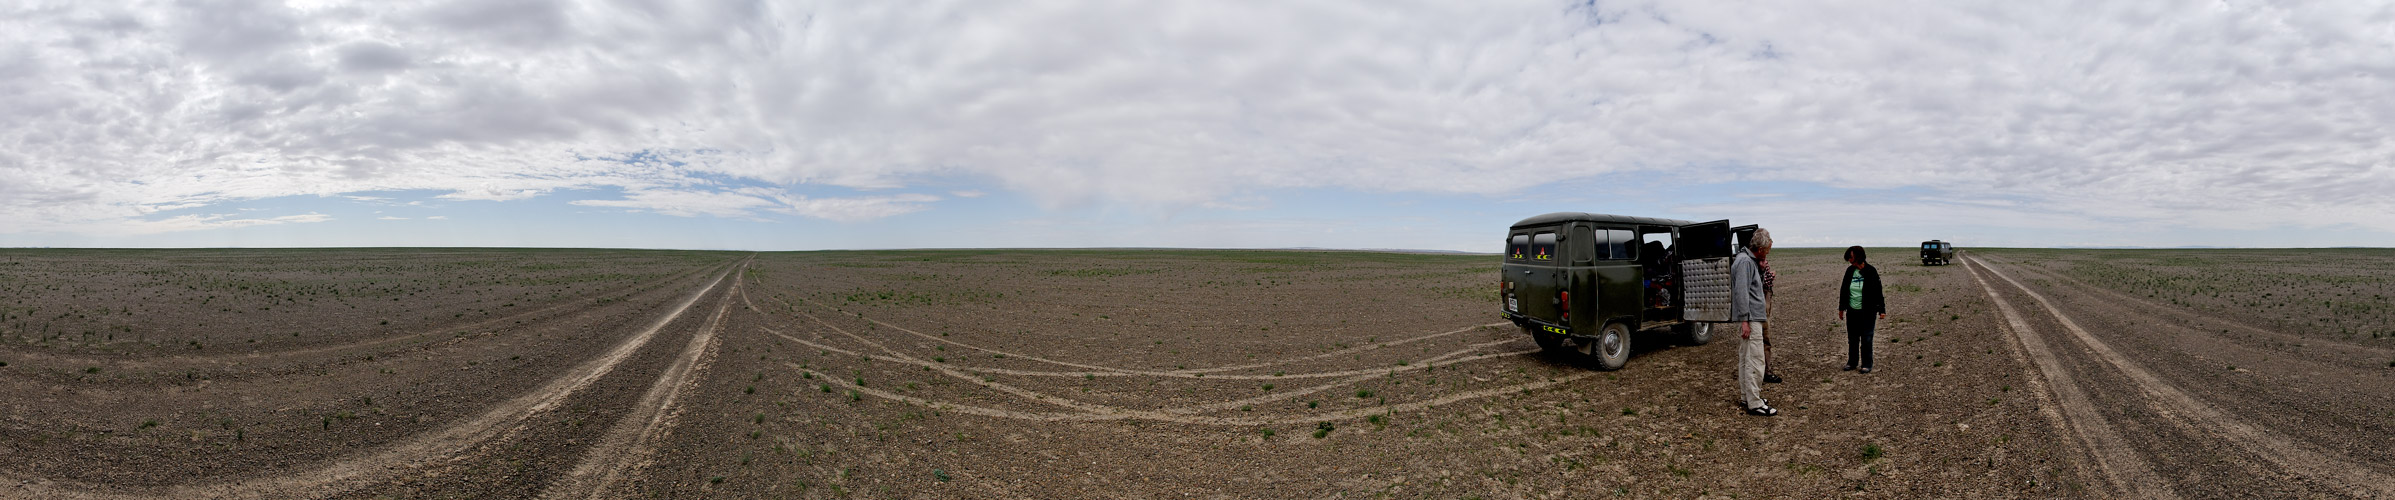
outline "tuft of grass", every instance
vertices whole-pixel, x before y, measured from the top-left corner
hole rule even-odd
[[[1271,438],[1275,436],[1277,432],[1273,429],[1269,428],[1265,428],[1260,430],[1260,434],[1265,438]]]
[[[1274,389],[1276,385],[1267,383],[1262,385],[1262,390],[1266,391],[1270,391]],[[2391,366],[2395,366],[2395,362],[2390,362]],[[0,364],[0,366],[4,366],[4,364]]]
[[[149,429],[161,425],[159,421],[154,419],[146,419],[139,425],[139,429]]]
[[[847,392],[849,400],[853,402],[861,401],[861,394],[857,391],[851,390]]]
[[[824,393],[829,393],[833,391],[828,384],[819,384],[820,391]]]
[[[709,484],[720,484],[726,480],[726,476],[722,476],[714,476],[709,479]]]
[[[743,393],[746,394],[754,394],[756,391],[755,387],[752,385],[745,387]]]
[[[1312,400],[1307,403],[1307,407],[1310,409],[1317,408],[1321,402],[1318,400]]]
[[[1628,407],[1624,407],[1620,410],[1620,414],[1624,416],[1634,416],[1638,413],[1634,408]]]
[[[1357,398],[1367,399],[1373,397],[1373,392],[1368,389],[1358,389],[1355,394]]]
[[[1331,422],[1325,421],[1317,424],[1316,429],[1312,436],[1317,439],[1325,438],[1331,432],[1336,428]]]
[[[96,374],[101,372],[102,370],[100,367],[95,366],[91,367],[88,367],[83,371],[88,374]]]
[[[935,469],[932,471],[935,479],[942,482],[950,481],[952,478],[941,469]]]
[[[1878,445],[1874,443],[1866,443],[1861,450],[1863,459],[1867,462],[1874,461],[1884,456],[1884,450]]]

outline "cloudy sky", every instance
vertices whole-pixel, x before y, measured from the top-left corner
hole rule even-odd
[[[0,246],[571,246],[759,249],[1132,246],[1397,248],[1496,251],[1507,223],[1544,212],[1581,211],[1765,224],[1785,246],[1904,245],[1935,237],[1977,246],[2395,246],[2395,4],[2207,2],[759,2],[481,0],[421,2],[0,2]]]

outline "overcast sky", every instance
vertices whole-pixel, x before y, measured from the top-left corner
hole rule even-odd
[[[0,246],[576,246],[757,249],[1130,246],[1408,248],[1495,252],[1509,222],[1551,211],[1581,211],[1764,224],[1785,246],[1906,245],[1937,237],[1967,246],[2395,246],[2395,4],[2384,2],[1085,2],[758,2],[479,0],[448,2],[0,2]]]

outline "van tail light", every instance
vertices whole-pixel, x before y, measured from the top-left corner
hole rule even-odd
[[[1559,309],[1561,312],[1561,320],[1567,322],[1570,320],[1570,313],[1571,301],[1569,291],[1563,291],[1559,293]]]

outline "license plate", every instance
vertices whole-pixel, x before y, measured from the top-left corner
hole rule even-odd
[[[1518,311],[1518,300],[1513,297],[1508,297],[1506,300],[1506,306],[1508,311]]]

